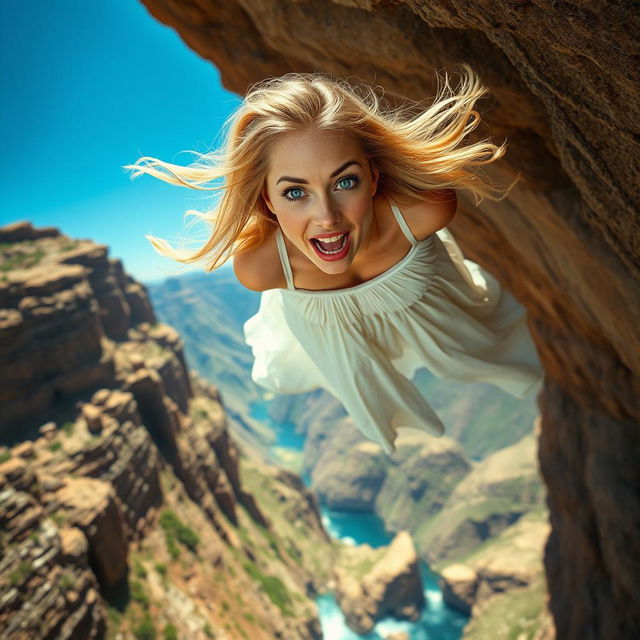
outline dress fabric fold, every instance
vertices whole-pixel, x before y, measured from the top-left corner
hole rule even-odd
[[[294,288],[269,290],[262,292],[259,311],[244,324],[245,338],[254,355],[252,380],[272,392],[288,394],[324,388],[337,398],[366,438],[378,443],[387,454],[394,451],[397,432],[417,430],[435,436],[443,435],[444,424],[410,379],[423,366],[440,378],[490,383],[521,399],[540,391],[543,373],[527,324],[526,310],[493,276],[477,264],[465,258],[451,233],[445,227],[420,242],[411,236],[399,210],[392,204],[393,213],[412,245],[405,257],[384,273],[357,286],[344,289],[314,291]]]

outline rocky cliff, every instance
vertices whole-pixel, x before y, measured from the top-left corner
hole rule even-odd
[[[128,637],[148,637],[152,631],[192,638],[280,638],[305,640],[322,637],[314,597],[332,578],[334,549],[321,523],[317,504],[300,480],[266,466],[260,458],[245,460],[231,435],[220,391],[186,368],[181,338],[173,328],[156,322],[144,288],[124,272],[118,260],[109,260],[107,247],[68,238],[55,229],[35,229],[25,222],[0,228],[0,366],[1,378],[0,425],[3,430],[0,451],[0,635],[10,640],[114,637],[119,632]],[[261,503],[247,486],[259,489]]]
[[[509,142],[507,157],[489,173],[502,185],[519,170],[525,177],[506,202],[483,204],[477,209],[460,193],[460,212],[450,227],[468,257],[493,272],[528,308],[532,331],[548,377],[540,401],[542,425],[539,453],[553,526],[544,556],[552,609],[560,638],[620,638],[638,635],[640,542],[636,534],[640,526],[638,451],[640,340],[638,325],[638,176],[640,149],[637,127],[639,72],[637,53],[639,17],[632,4],[620,2],[476,2],[409,0],[336,0],[303,2],[191,0],[143,0],[154,17],[174,27],[190,47],[220,68],[223,85],[243,95],[250,83],[285,72],[314,70],[357,76],[384,87],[388,95],[427,100],[434,95],[433,73],[463,60],[475,66],[494,94],[489,103],[481,105],[489,134]]]

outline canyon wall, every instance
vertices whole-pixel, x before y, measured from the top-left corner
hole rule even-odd
[[[314,596],[330,580],[333,550],[313,495],[291,473],[274,474],[262,460],[245,457],[231,436],[223,400],[218,388],[187,369],[181,338],[172,327],[157,322],[144,286],[124,272],[120,261],[108,258],[108,247],[85,240],[73,240],[54,228],[35,229],[26,221],[0,227],[0,461],[0,636],[9,640],[123,637],[148,637],[155,624],[164,624],[165,637],[213,638],[308,639],[322,637]],[[261,504],[245,484],[245,472],[261,495]],[[276,496],[267,516],[265,505]]]

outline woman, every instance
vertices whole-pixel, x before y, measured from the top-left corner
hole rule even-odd
[[[505,149],[485,140],[468,144],[466,136],[478,126],[479,115],[472,106],[487,91],[469,66],[463,65],[464,76],[457,93],[446,82],[432,106],[414,116],[407,107],[385,108],[371,87],[364,91],[321,74],[290,74],[254,85],[229,121],[226,149],[186,168],[144,157],[129,167],[184,186],[223,190],[218,206],[208,214],[192,213],[213,222],[209,242],[190,256],[172,249],[163,241],[149,237],[156,250],[187,263],[211,255],[210,271],[232,255],[236,277],[245,287],[262,292],[259,312],[245,323],[245,336],[255,355],[252,379],[273,392],[294,393],[322,387],[336,395],[362,432],[391,454],[399,429],[443,434],[443,424],[409,379],[423,365],[436,375],[454,380],[490,382],[521,398],[539,390],[543,373],[527,327],[525,310],[489,273],[465,258],[446,227],[456,212],[456,189],[468,189],[479,202],[484,197],[499,201],[476,168],[502,157]],[[216,188],[200,186],[221,177],[224,183]]]

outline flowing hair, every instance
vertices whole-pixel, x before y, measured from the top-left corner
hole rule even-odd
[[[447,74],[442,82],[437,73],[438,89],[432,104],[426,110],[418,103],[407,100],[398,107],[391,107],[377,95],[373,87],[335,78],[323,73],[289,73],[279,77],[266,79],[251,86],[243,101],[223,125],[225,143],[218,149],[204,154],[192,151],[199,159],[186,167],[143,156],[133,164],[122,167],[132,171],[132,178],[146,173],[169,183],[194,189],[221,191],[212,208],[205,212],[187,210],[184,215],[194,215],[208,225],[210,234],[204,245],[194,251],[172,248],[165,240],[149,235],[144,235],[159,253],[182,263],[192,263],[208,257],[205,271],[212,271],[234,255],[261,245],[275,230],[278,223],[260,194],[267,175],[269,149],[281,135],[311,128],[350,133],[359,141],[371,164],[379,169],[378,190],[391,199],[425,200],[428,191],[448,188],[465,189],[473,194],[477,206],[483,199],[498,201],[505,197],[519,177],[502,193],[494,196],[492,183],[477,167],[492,163],[506,153],[506,141],[499,147],[486,138],[474,143],[469,142],[469,135],[480,123],[480,115],[473,105],[489,91],[468,64],[461,63],[461,79],[457,89],[451,88]]]

